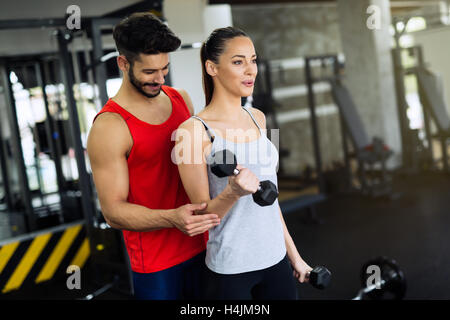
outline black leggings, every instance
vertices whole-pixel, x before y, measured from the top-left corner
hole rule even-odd
[[[205,287],[206,299],[217,300],[297,300],[297,291],[295,279],[293,276],[293,271],[286,255],[282,261],[271,267],[261,270],[236,274],[222,274],[216,273],[207,268],[205,279],[206,280]]]

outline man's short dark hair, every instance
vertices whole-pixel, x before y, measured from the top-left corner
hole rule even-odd
[[[124,19],[116,25],[113,31],[113,35],[117,49],[121,55],[124,55],[131,64],[139,58],[139,54],[153,54],[173,52],[179,48],[181,41],[165,24],[152,13],[144,12],[134,13]]]

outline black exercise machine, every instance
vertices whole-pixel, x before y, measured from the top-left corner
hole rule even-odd
[[[402,167],[400,172],[404,174],[413,174],[425,171],[436,171],[437,168],[433,160],[430,120],[431,115],[427,108],[423,90],[419,82],[419,78],[418,71],[426,67],[421,46],[414,46],[406,48],[399,47],[392,49],[392,59],[393,63],[395,80],[398,114],[402,145]],[[419,127],[413,127],[408,114],[411,106],[406,97],[407,88],[406,83],[407,79],[412,77],[417,86],[417,93],[419,97],[421,105],[421,111],[424,125],[423,128]]]
[[[322,81],[330,83],[331,88],[331,92],[339,111],[344,155],[344,169],[345,173],[343,191],[345,192],[358,190],[352,185],[352,174],[350,166],[350,158],[356,158],[358,165],[358,178],[361,185],[360,191],[364,194],[370,195],[376,197],[390,194],[392,191],[391,179],[386,168],[386,162],[393,153],[384,143],[382,139],[378,137],[374,137],[370,140],[351,96],[347,88],[342,84],[341,73],[343,69],[337,55],[322,55],[309,57],[305,58],[305,65],[306,79],[308,86],[308,99],[311,112],[311,117],[315,120],[315,103],[313,87],[314,83]],[[331,75],[323,77],[314,77],[311,68],[312,61],[319,61],[323,68],[327,66],[331,67]],[[316,154],[319,160],[317,168],[318,173],[322,171],[320,158],[320,154]],[[353,152],[350,152],[347,142],[349,138],[353,146]],[[317,146],[314,150],[319,150],[318,135],[314,139]],[[378,165],[382,166],[378,172],[373,169]]]
[[[448,114],[448,110],[444,96],[442,78],[437,75],[430,70],[424,67],[418,67],[416,71],[419,87],[421,102],[424,108],[424,112],[430,115],[425,118],[429,121],[434,123],[436,128],[437,133],[431,133],[431,128],[429,131],[429,143],[430,153],[433,154],[433,148],[432,139],[435,138],[439,139],[441,146],[443,168],[445,172],[449,172],[448,142],[450,139],[450,118]],[[430,128],[430,123],[426,125]]]
[[[345,127],[344,134],[344,141],[348,135],[352,143],[354,152],[351,154],[345,149],[346,157],[351,156],[355,157],[358,163],[358,176],[363,194],[368,194],[375,197],[392,193],[392,188],[391,179],[386,168],[386,161],[392,156],[393,152],[384,144],[382,139],[378,137],[374,137],[370,140],[351,96],[348,90],[339,79],[329,79],[331,85],[333,97],[339,109],[342,121]],[[374,172],[373,167],[378,164],[381,166],[379,177],[373,175]]]

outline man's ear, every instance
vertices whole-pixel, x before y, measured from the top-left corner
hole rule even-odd
[[[119,68],[122,72],[127,73],[130,66],[130,65],[128,61],[124,55],[119,55],[117,58],[117,64]]]
[[[217,67],[215,63],[210,60],[207,60],[205,63],[205,68],[207,73],[212,77],[217,75]]]

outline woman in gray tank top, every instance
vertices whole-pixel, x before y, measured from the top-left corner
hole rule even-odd
[[[269,180],[277,186],[276,170],[278,162],[278,151],[265,134],[265,114],[254,108],[241,106],[241,96],[251,96],[257,72],[256,55],[252,40],[242,31],[232,27],[215,29],[203,45],[201,51],[206,107],[197,115],[185,121],[176,132],[176,144],[172,154],[179,167],[180,176],[186,191],[192,203],[208,202],[207,209],[197,214],[214,213],[220,216],[220,224],[210,229],[205,262],[208,268],[206,286],[206,299],[296,299],[297,293],[295,278],[300,282],[307,282],[307,273],[313,269],[301,257],[287,229],[277,199],[272,205],[260,206],[254,202],[252,195],[257,189],[260,181]],[[231,151],[237,159],[239,174],[221,178],[212,173],[210,165],[213,154],[224,149]]]

